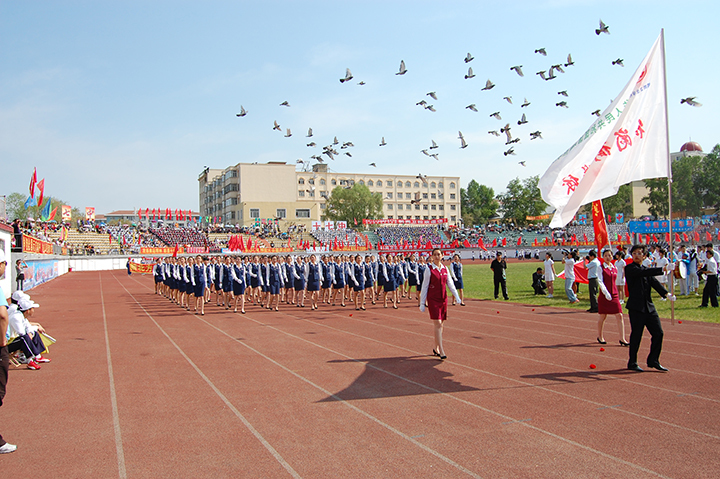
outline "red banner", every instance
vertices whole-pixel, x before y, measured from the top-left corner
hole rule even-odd
[[[155,254],[172,254],[176,251],[174,247],[140,247],[140,254],[146,254],[150,255]],[[184,253],[184,249],[179,247],[178,252],[180,254]]]
[[[153,266],[153,264],[144,264],[136,263],[131,261],[130,264],[130,271],[134,273],[148,274],[152,274]]]
[[[439,224],[443,224],[448,222],[448,218],[442,218],[438,219],[425,220],[409,219],[363,219],[362,221],[363,225],[374,224],[382,224],[405,225],[420,225]]]
[[[23,252],[31,253],[46,254],[53,254],[52,243],[46,242],[38,239],[34,237],[23,234],[23,240],[22,244],[23,248]]]
[[[607,226],[602,203],[600,200],[592,202],[592,216],[594,228],[594,233],[598,256],[600,256],[603,247],[609,244],[609,240]]]

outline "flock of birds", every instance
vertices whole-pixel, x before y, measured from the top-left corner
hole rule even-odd
[[[352,158],[350,150],[354,145],[351,141],[341,142],[335,137],[329,145],[321,147],[321,153],[309,156],[319,163],[323,163],[326,157],[332,160],[343,154]],[[547,69],[535,72],[542,80],[548,82],[558,78],[557,73],[564,74],[566,69],[575,65],[572,55],[568,53],[566,61],[551,64]],[[515,146],[521,141],[520,137],[513,136],[511,122],[496,130],[489,130],[488,134],[498,137],[505,135],[505,146],[508,147],[503,153],[505,157],[515,155]],[[431,138],[431,146],[421,150],[421,154],[439,161],[439,153],[435,152],[439,147],[436,141]],[[570,108],[566,99],[570,96],[567,90],[561,90],[556,93],[561,97],[554,105],[560,108]],[[431,112],[437,112],[435,106],[426,99],[422,99],[415,104]],[[595,29],[596,35],[610,34],[609,27],[600,19],[599,28]],[[682,98],[680,103],[696,107],[703,106],[693,97]],[[345,76],[339,79],[340,83],[347,83],[355,78],[350,69],[346,68]],[[457,132],[460,143],[459,149],[466,149],[468,144],[461,130]],[[509,68],[520,77],[524,77],[523,65],[514,65]],[[401,60],[399,68],[395,75],[402,76],[408,72],[405,62]],[[480,91],[490,91],[497,85],[488,79]],[[529,132],[530,141],[543,138],[540,130]],[[523,112],[521,117],[517,122],[518,127],[529,123],[526,113]],[[464,108],[476,114],[480,111],[475,102],[468,105]],[[464,79],[471,80],[476,77],[470,65]],[[500,111],[489,113],[490,117],[502,122],[502,116]],[[431,91],[425,94],[430,100],[437,101],[438,97],[437,92]],[[533,50],[534,53],[546,57],[548,53],[544,47]],[[241,105],[240,112],[236,114],[237,118],[248,116],[248,111]],[[612,61],[612,65],[624,67],[624,59],[618,58]],[[473,61],[475,56],[468,52],[463,61],[467,64]],[[519,108],[526,108],[532,104],[525,97]],[[310,163],[300,159],[296,163],[303,165],[304,170],[308,168]],[[512,96],[504,96],[503,100],[512,106],[513,102]],[[273,130],[283,132],[278,122],[274,121]],[[286,128],[284,137],[288,138],[292,136],[291,128]],[[318,146],[312,139],[306,146],[313,149]],[[378,146],[383,147],[388,144],[383,136]],[[590,113],[599,117],[601,113],[600,108]],[[290,107],[289,101],[283,101],[279,106]],[[313,138],[313,132],[310,127],[306,137]],[[365,81],[359,81],[356,85],[365,86]],[[519,161],[520,166],[526,166],[526,161]],[[369,163],[369,167],[377,167],[376,163]],[[338,152],[337,145],[344,152]],[[420,174],[418,178],[422,180],[424,175]]]

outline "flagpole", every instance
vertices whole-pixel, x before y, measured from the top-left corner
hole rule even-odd
[[[669,220],[669,253],[673,264],[676,268],[673,241],[672,199],[672,166],[670,154],[669,139],[669,129],[667,91],[667,74],[665,50],[664,27],[661,31],[661,48],[663,64],[664,86],[664,99],[666,130],[666,144],[668,155],[667,161],[668,163],[668,198]],[[675,325],[674,308],[674,301],[670,300],[671,320],[671,324]],[[670,293],[674,298],[674,272],[670,278]]]

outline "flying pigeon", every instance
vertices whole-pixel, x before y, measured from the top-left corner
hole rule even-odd
[[[308,137],[308,138],[313,136],[312,128],[309,128],[306,137]]]
[[[333,160],[335,159],[333,155],[334,155],[333,150],[324,150],[323,153],[327,155],[331,160]]]
[[[398,75],[404,75],[407,71],[404,61],[405,60],[401,60],[399,71],[395,74]]]
[[[362,86],[366,84],[364,81],[361,81],[357,84],[361,86]]]
[[[563,65],[566,67],[568,67],[574,65],[571,54],[568,54],[567,61],[568,62]]]
[[[510,69],[515,71],[520,77],[524,77],[524,74],[522,70],[522,65],[518,65],[510,68]]]
[[[247,115],[247,112],[241,104],[241,109],[240,113],[236,114],[237,117],[243,117]]]
[[[520,141],[520,138],[515,138],[506,142],[506,145],[517,143],[521,142]]]
[[[470,67],[468,68],[468,72],[465,76],[465,80],[466,79],[474,78],[475,76],[473,72],[472,67]]]
[[[556,103],[556,107],[557,106],[565,108],[568,108],[567,103],[568,102],[563,101],[559,101],[561,102]]]
[[[290,105],[288,101],[284,101],[279,105],[282,106],[290,107]]]
[[[461,140],[461,144],[460,148],[463,149],[467,147],[467,144],[463,136],[461,131],[459,131],[459,139]]]
[[[521,165],[524,167],[527,165],[525,165],[525,161],[521,161],[517,163]]]
[[[495,135],[493,136],[499,137],[500,135],[497,130],[492,130],[487,132],[489,133],[487,134]]]
[[[512,147],[503,153],[505,157],[506,156],[511,155],[515,155],[514,148]]]
[[[291,129],[289,128],[286,129],[286,134],[283,136],[287,138],[292,136]]]
[[[689,105],[690,106],[699,107],[703,105],[695,100],[696,97],[686,97],[688,98],[681,99],[680,103],[682,104],[685,103]]]
[[[306,163],[301,159],[297,159],[299,160],[296,160],[296,164],[302,164]]]
[[[435,159],[435,160],[439,161],[439,160],[438,156],[440,156],[436,153],[433,154],[429,156]]]
[[[474,112],[478,112],[478,109],[477,109],[475,104],[471,104],[465,107],[465,108],[470,110]]]
[[[534,53],[538,53],[544,56],[547,56],[547,53],[544,47],[542,48],[541,48],[534,50]]]
[[[512,104],[512,97],[510,96],[506,96],[502,98],[507,101],[510,104]]]
[[[548,77],[547,76],[546,80],[551,80],[556,78],[556,76],[554,73],[554,68],[551,66],[550,70],[549,68]]]
[[[374,167],[378,166],[373,162],[374,163],[370,163],[369,166]]]
[[[431,156],[430,155],[427,149],[424,149],[420,151],[422,152],[422,153],[427,156]]]
[[[535,73],[540,76],[543,80],[547,80],[547,77],[545,75],[546,71],[540,71]]]
[[[347,157],[352,157],[351,153],[349,152],[345,152],[345,155],[349,156]]]
[[[624,60],[620,58],[617,59],[613,61],[612,62],[613,65],[618,65],[622,67],[624,67]]]
[[[436,92],[432,91],[433,92],[429,92],[425,95],[429,96],[435,100],[437,100],[437,97]]]
[[[466,64],[467,63],[468,63],[474,59],[474,57],[469,53],[468,53],[464,60]]]
[[[424,108],[432,112],[436,112],[436,110],[433,105],[426,105]]]
[[[492,83],[491,80],[488,79],[486,83],[486,86],[480,90],[489,90],[493,88],[496,85]]]
[[[415,199],[411,200],[411,204],[419,204],[420,202],[420,192],[415,192],[414,194],[414,198]]]
[[[600,109],[596,109],[598,110],[593,111],[591,114],[596,116],[599,117],[600,117]]]
[[[517,122],[519,126],[520,125],[528,123],[525,113],[523,113],[521,119]]]
[[[342,83],[350,81],[352,78],[353,80],[353,76],[349,68],[346,68],[346,72],[345,77],[339,80]]]
[[[565,72],[562,67],[562,64],[556,64],[551,66],[551,68],[560,72],[561,73],[565,73]]]
[[[421,180],[423,183],[427,183],[427,175],[424,175],[420,173],[420,174],[417,175],[416,178]]]
[[[500,117],[500,112],[495,112],[491,114],[488,116],[496,118],[498,120],[502,120],[501,115]]]
[[[415,104],[418,106],[423,106],[427,105],[427,102],[424,100],[422,100],[418,102]]]
[[[433,140],[431,140],[432,144],[433,145],[429,148],[432,149],[437,149],[438,147],[437,143]]]
[[[540,131],[530,132],[531,140],[538,139],[536,138],[542,139],[542,135]]]
[[[336,136],[335,136],[332,144],[335,145],[339,144],[339,142]]]
[[[522,103],[521,107],[526,107],[530,105],[531,104],[525,97],[523,104]]]
[[[388,144],[385,141],[384,137],[382,137],[381,141],[382,142],[378,145],[382,147],[382,146],[386,146]]]
[[[342,148],[354,147],[354,144],[352,142],[348,141],[349,142],[344,142],[341,147]]]
[[[276,130],[281,131],[280,125],[276,122],[278,121],[274,121],[274,125],[273,130]]]
[[[610,34],[608,26],[604,24],[604,23],[600,18],[599,23],[599,28],[594,30],[597,36],[598,34],[598,36],[602,33]]]
[[[315,142],[311,142],[306,145],[308,147],[315,147],[316,145],[316,143]]]
[[[565,97],[568,97],[568,94],[566,90],[562,90],[564,91],[560,91],[559,90],[558,95],[561,95]]]

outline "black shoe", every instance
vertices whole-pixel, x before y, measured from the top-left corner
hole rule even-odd
[[[698,308],[706,308],[709,306],[705,305],[699,305]]]
[[[599,338],[596,338],[598,343],[603,345],[607,344],[607,342],[603,340],[602,342]]]
[[[447,359],[447,356],[440,356],[440,359],[443,360]]]
[[[629,343],[622,340],[620,340],[619,343],[620,345],[625,347],[629,346]]]
[[[633,365],[628,365],[628,370],[630,370],[638,372],[643,372],[643,368],[642,370],[637,364]]]
[[[437,353],[435,349],[433,349],[433,355],[436,356],[440,356],[440,354],[438,352]]]
[[[648,364],[648,367],[656,369],[660,371],[667,371],[669,370],[658,363],[656,363],[652,365]]]
[[[586,311],[586,312],[593,313],[598,313],[598,310],[596,309],[589,309],[587,310]]]

